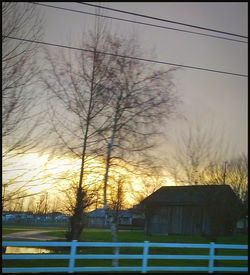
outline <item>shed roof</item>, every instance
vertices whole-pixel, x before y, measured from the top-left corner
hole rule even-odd
[[[102,208],[98,208],[92,211],[87,214],[89,216],[87,217],[100,218],[104,218],[105,216],[105,210]]]
[[[179,186],[174,186],[162,187],[143,200],[141,203],[143,205],[148,204],[152,204],[177,205],[202,205],[212,203],[226,203],[230,202],[239,203],[238,199],[229,185],[223,185],[201,185]]]

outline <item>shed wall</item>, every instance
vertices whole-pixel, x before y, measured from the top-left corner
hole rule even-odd
[[[146,214],[147,221],[147,225],[146,232],[152,234],[203,234],[209,234],[211,229],[210,223],[210,219],[207,214],[207,210],[202,207],[198,206],[163,206],[159,207],[152,207],[150,211],[149,208]]]

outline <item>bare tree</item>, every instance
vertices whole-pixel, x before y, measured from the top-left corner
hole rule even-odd
[[[140,156],[145,156],[145,152],[154,147],[154,139],[159,133],[157,126],[165,119],[170,117],[174,112],[178,101],[177,97],[172,91],[173,83],[171,79],[171,74],[175,69],[170,69],[166,71],[162,70],[150,70],[143,64],[136,60],[128,60],[124,58],[117,58],[116,65],[114,72],[116,75],[113,84],[113,91],[114,95],[110,103],[110,108],[109,115],[111,122],[111,126],[105,134],[107,143],[106,160],[106,167],[104,179],[104,207],[107,208],[106,197],[109,170],[112,165],[112,160],[120,159],[124,161],[133,159],[135,155],[138,161]],[[138,50],[139,46],[134,39],[130,39],[126,44],[120,40],[116,41],[116,52],[122,52],[122,55],[130,55],[138,56]]]
[[[69,182],[70,180],[70,182],[67,188],[65,188],[65,183],[63,188],[59,188],[59,190],[62,195],[62,197],[63,203],[61,203],[60,210],[61,210],[69,215],[73,216],[75,209],[76,201],[78,197],[77,198],[78,183],[76,180],[67,178]],[[87,189],[85,185],[83,190],[82,188],[81,200],[82,198],[82,203],[81,203],[83,210],[87,209],[95,203],[95,192],[92,190]]]
[[[229,184],[244,204],[247,206],[248,194],[248,157],[244,154],[242,154],[242,155],[236,158],[231,159],[228,163],[225,178],[225,183]]]
[[[27,202],[27,210],[28,212],[32,212],[34,215],[35,211],[35,203],[34,198],[32,198],[30,197]]]
[[[207,125],[202,127],[200,124],[193,125],[187,120],[186,129],[175,136],[176,143],[172,147],[173,149],[167,153],[166,164],[170,177],[178,184],[202,184],[207,183],[206,176],[206,168],[213,163],[223,162],[227,158],[229,150],[228,145],[222,135],[218,135],[213,125]]]
[[[36,137],[31,137],[35,129],[39,124],[38,117],[39,111],[34,109],[38,100],[37,96],[32,89],[32,85],[36,82],[39,69],[35,61],[38,52],[38,48],[37,44],[31,43],[26,43],[11,39],[16,37],[25,39],[36,40],[41,38],[43,33],[43,19],[39,9],[30,3],[14,2],[2,2],[2,9],[3,24],[2,29],[2,97],[3,101],[2,108],[2,126],[3,148],[3,173],[7,170],[13,169],[11,163],[16,157],[26,153],[37,145]],[[3,199],[16,198],[22,189],[19,184],[14,188],[15,180],[20,179],[24,172],[17,173],[10,181],[4,179],[4,188],[8,189],[8,196]],[[10,196],[10,188],[13,192]]]
[[[3,210],[8,211],[17,211],[22,212],[24,209],[24,201],[28,194],[22,190],[19,192],[19,196],[14,199],[11,200],[11,199],[4,201],[3,202]]]
[[[44,214],[46,215],[49,211],[49,197],[48,192],[45,192],[41,195],[40,195],[36,203],[35,209],[35,213],[38,214]]]
[[[24,125],[24,121],[30,118],[28,112],[33,102],[31,100],[31,94],[28,89],[35,79],[38,72],[38,68],[34,63],[34,58],[37,53],[38,48],[37,44],[20,42],[12,39],[12,37],[15,37],[34,40],[41,38],[42,34],[42,18],[38,8],[29,3],[7,2],[3,2],[2,5],[3,27],[2,54],[2,69],[3,77],[2,84],[3,104],[2,121],[3,125],[2,132],[3,137],[8,137],[13,134]],[[30,133],[29,132],[18,137],[20,138],[13,144],[6,149],[6,153],[14,150],[23,149],[23,145]]]
[[[59,196],[53,196],[50,201],[51,207],[51,209],[50,207],[52,213],[57,212],[60,210],[60,201]]]
[[[247,185],[248,187],[248,158],[244,154],[238,157],[230,157],[229,152],[229,147],[224,138],[216,133],[213,127],[207,127],[207,125],[203,127],[199,126],[193,127],[188,123],[188,133],[182,133],[175,149],[171,153],[169,152],[167,160],[167,170],[174,181],[178,184],[226,184],[230,185],[232,189],[245,206],[248,199]]]
[[[242,154],[241,156],[233,158],[223,162],[211,162],[206,168],[204,174],[204,182],[218,184],[222,184],[222,183],[230,185],[235,193],[245,206],[247,206],[248,194],[248,159],[246,155]]]
[[[86,167],[96,156],[100,156],[103,149],[104,142],[102,133],[110,127],[110,121],[108,113],[110,108],[109,103],[114,93],[112,90],[114,86],[112,80],[114,77],[114,67],[117,61],[115,57],[102,54],[97,49],[107,52],[115,53],[117,46],[108,33],[97,24],[95,33],[90,33],[89,38],[84,37],[84,42],[81,46],[82,48],[89,49],[92,53],[86,52],[76,53],[74,57],[70,52],[67,56],[63,51],[60,55],[46,53],[49,67],[46,71],[43,80],[48,93],[48,105],[50,109],[51,132],[53,132],[57,138],[54,152],[65,156],[69,155],[81,160],[79,180],[79,189],[78,194],[81,195],[86,176]],[[72,219],[72,238],[77,239],[78,235],[75,231],[77,227],[82,227],[81,218],[83,215],[80,200],[76,200],[75,213]],[[62,60],[61,65],[58,60]]]
[[[32,192],[32,188],[36,186],[38,181],[42,186],[50,177],[49,173],[45,173],[48,160],[43,163],[45,164],[35,167],[31,164],[28,165],[27,163],[23,162],[23,156],[22,154],[15,157],[8,163],[4,158],[5,164],[3,170],[2,196],[3,207],[8,201],[20,200],[19,199],[37,195],[43,193],[43,190],[37,191]]]
[[[124,209],[126,206],[125,196],[125,192],[124,188],[125,180],[123,176],[120,176],[118,179],[117,178],[111,188],[111,195],[109,201],[111,202],[109,203],[110,209],[114,211],[116,216],[116,220],[118,219],[118,215],[120,210]]]
[[[119,220],[121,216],[120,214],[120,210],[124,209],[126,205],[125,196],[124,183],[125,185],[125,178],[121,175],[119,175],[117,179],[113,179],[114,183],[111,188],[111,194],[109,200],[109,215],[111,215],[111,227],[112,241],[117,243],[118,239],[118,228]],[[112,261],[112,265],[114,266],[118,266],[119,264],[119,260],[117,259],[113,259]],[[119,247],[114,247],[114,255],[118,255],[119,253]]]
[[[140,183],[140,188],[137,189],[132,186],[131,187],[133,191],[132,194],[133,199],[135,202],[135,204],[138,204],[147,197],[156,191],[161,187],[165,185],[166,185],[165,178],[159,174],[159,171],[155,171],[155,169],[151,169],[150,171],[150,175],[144,175],[142,176],[142,180]]]
[[[89,188],[89,186],[85,185],[80,189],[79,188],[79,182],[75,179],[77,179],[76,174],[68,174],[64,172],[60,179],[68,182],[67,187],[64,181],[58,188],[60,192],[61,196],[61,201],[59,209],[63,212],[69,214],[72,224],[72,220],[76,215],[76,205],[78,204],[81,209],[82,213],[81,222],[82,224],[77,226],[75,229],[79,239],[81,234],[83,225],[86,223],[85,218],[85,211],[95,204],[96,200],[96,193],[97,195],[96,189]],[[66,233],[67,240],[72,240],[72,232],[70,224],[69,229]],[[79,194],[79,189],[82,192]]]
[[[92,52],[82,52],[74,56],[61,54],[62,63],[58,65],[59,55],[47,55],[50,67],[47,71],[43,80],[49,93],[51,115],[52,129],[59,139],[60,143],[57,142],[57,152],[73,155],[81,160],[81,168],[79,180],[79,194],[81,194],[86,175],[85,168],[89,160],[101,155],[105,157],[104,196],[104,206],[107,210],[107,190],[109,171],[112,160],[120,158],[130,160],[133,154],[137,156],[153,146],[152,137],[157,135],[155,126],[174,112],[177,100],[176,96],[172,91],[171,72],[175,69],[163,70],[156,70],[136,60],[127,59],[116,55],[137,55],[139,46],[134,39],[127,41],[111,35],[97,22],[95,32],[83,40],[89,42],[82,43],[81,48],[88,49]],[[80,217],[82,213],[80,204],[76,206],[75,218],[72,218],[72,239],[79,237],[74,232],[74,228],[79,227]],[[109,52],[113,55],[105,55],[100,52]],[[74,225],[74,220],[77,220],[77,226]]]
[[[71,220],[71,235],[72,239],[78,239],[83,225],[82,216],[83,218],[83,208],[81,204],[81,196],[85,179],[85,167],[99,154],[102,147],[102,138],[100,134],[102,130],[106,126],[101,114],[106,106],[106,103],[109,97],[109,92],[108,83],[110,76],[110,72],[108,68],[111,66],[112,59],[98,53],[98,46],[103,49],[110,48],[107,37],[102,37],[101,33],[98,29],[96,35],[90,36],[89,43],[83,43],[82,47],[91,49],[94,53],[77,53],[74,58],[61,53],[61,56],[63,60],[63,64],[58,64],[59,57],[47,55],[50,68],[43,80],[49,93],[50,102],[49,103],[52,127],[51,131],[53,131],[59,139],[55,148],[55,153],[67,155],[81,160],[78,189],[77,193],[79,197],[76,201],[75,210]]]
[[[108,214],[107,193],[110,169],[113,164],[114,160],[120,159],[123,161],[134,159],[141,160],[147,150],[154,148],[154,139],[159,133],[157,126],[163,121],[171,116],[174,112],[178,101],[177,97],[173,92],[172,72],[176,69],[173,68],[166,70],[150,68],[136,60],[117,56],[115,64],[111,81],[112,89],[112,96],[109,102],[109,108],[107,114],[111,124],[103,134],[107,143],[104,183],[104,208],[107,216],[111,217],[110,222],[112,231],[113,241],[117,239],[115,236],[117,231],[115,219],[109,212]],[[127,40],[116,38],[111,42],[114,46],[113,53],[125,56],[138,56],[141,54],[139,45],[135,38]]]

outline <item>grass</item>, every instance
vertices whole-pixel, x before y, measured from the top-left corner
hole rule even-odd
[[[209,243],[210,241],[203,236],[175,235],[165,235],[145,236],[144,231],[118,231],[118,242],[142,242],[146,240],[152,242],[158,242],[163,243],[167,242],[174,243]],[[2,262],[7,267],[23,267],[27,266],[31,267],[54,266],[68,266],[68,260],[29,260],[15,261],[10,260]],[[92,241],[111,242],[111,234],[109,230],[93,229],[86,229],[81,233],[80,241]],[[149,265],[153,265],[162,266],[166,265],[175,266],[208,266],[208,260],[149,260]],[[208,255],[208,249],[188,249],[166,248],[150,248],[150,254],[182,254],[199,255],[203,254]],[[241,235],[237,235],[217,238],[216,243],[247,244],[248,240],[247,235],[239,234]],[[111,260],[76,260],[76,266],[111,266]],[[106,248],[103,247],[99,248],[84,248],[78,249],[78,253],[97,254],[95,253],[108,254],[112,254],[112,248]],[[66,229],[58,228],[50,228],[40,227],[31,229],[35,229],[40,230],[48,230],[47,235],[60,238],[64,238],[65,236]],[[216,261],[216,266],[246,266],[248,262],[244,261]],[[219,249],[216,254],[219,255],[247,255],[247,251],[227,250],[223,250]],[[119,260],[119,266],[141,266],[142,260]],[[142,254],[142,248],[120,248],[120,254]],[[30,230],[31,228],[23,229],[25,228],[4,228],[3,232],[18,232],[15,230]],[[53,253],[67,253],[64,249]]]
[[[180,243],[184,242],[195,243],[208,243],[210,242],[207,238],[202,236],[180,235],[145,235],[143,231],[135,230],[120,230],[118,233],[118,241],[123,242],[142,242],[146,240],[152,242],[176,242]],[[21,232],[29,230],[47,230],[46,235],[61,238],[65,238],[66,229],[61,227],[31,227],[17,226],[15,227],[11,226],[7,226],[2,228],[2,234],[4,235],[17,232]],[[82,233],[80,237],[80,241],[99,241],[108,242],[112,241],[111,232],[107,229],[92,229],[86,228]],[[228,236],[218,237],[216,243],[220,243],[241,244],[248,244],[248,236],[244,234],[237,234],[232,236]]]
[[[152,242],[176,242],[180,243],[184,242],[193,243],[208,243],[210,242],[207,238],[202,236],[182,235],[145,235],[143,231],[134,231],[124,230],[118,232],[118,241],[123,242],[142,242],[146,240]],[[80,241],[99,241],[108,242],[112,241],[111,234],[109,230],[97,229],[85,229],[82,233],[80,237]],[[248,236],[243,234],[236,234],[238,235],[218,237],[216,243],[244,244],[248,244]],[[58,230],[52,229],[47,233],[47,235],[56,237],[61,238],[65,237],[66,230]]]

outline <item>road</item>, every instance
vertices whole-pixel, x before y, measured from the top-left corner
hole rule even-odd
[[[45,235],[50,231],[48,230],[28,230],[26,231],[19,232],[7,234],[2,236],[3,240],[17,240],[19,239],[26,240],[43,241],[58,240],[63,238],[61,238]]]

